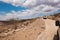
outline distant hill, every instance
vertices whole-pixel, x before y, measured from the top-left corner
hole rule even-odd
[[[42,18],[46,18],[54,20],[60,20],[60,13],[57,14],[48,16],[45,16]]]

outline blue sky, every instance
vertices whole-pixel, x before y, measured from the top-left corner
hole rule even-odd
[[[0,20],[7,20],[13,18],[25,19],[28,18],[26,19],[32,18],[46,16],[44,15],[48,16],[47,15],[57,14],[55,13],[60,13],[60,0],[49,0],[51,1],[47,0],[1,0],[0,3]],[[4,19],[4,17],[5,17],[5,18]]]
[[[11,12],[13,10],[17,12],[18,11],[22,11],[27,9],[29,9],[21,6],[19,6],[17,7],[7,3],[0,1],[0,14],[4,12],[6,13],[4,14]]]

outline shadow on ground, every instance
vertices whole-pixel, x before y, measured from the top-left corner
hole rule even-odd
[[[58,35],[54,35],[54,36],[53,40],[59,40]]]

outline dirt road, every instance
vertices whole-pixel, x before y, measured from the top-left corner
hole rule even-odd
[[[45,23],[45,31],[44,31],[39,35],[37,40],[53,40],[53,38],[55,34],[57,31],[58,27],[56,26],[55,25],[55,21],[53,20],[47,19],[43,19]]]

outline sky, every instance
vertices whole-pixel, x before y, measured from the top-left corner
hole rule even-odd
[[[59,13],[60,13],[60,0],[0,0],[0,20],[6,20],[14,18],[15,20],[16,18],[23,19],[28,19],[37,17],[41,17],[45,16],[52,15]]]

